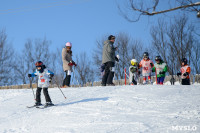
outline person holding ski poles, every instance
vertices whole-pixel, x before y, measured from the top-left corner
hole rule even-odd
[[[114,73],[115,69],[115,61],[119,62],[119,59],[115,56],[115,52],[117,49],[118,48],[113,46],[115,45],[113,45],[115,41],[115,36],[111,35],[108,38],[108,40],[104,42],[103,52],[102,59],[102,65],[103,63],[105,67],[105,71],[104,74],[102,78],[102,86],[107,86],[105,85],[111,86],[115,86],[115,84],[113,82]]]
[[[28,78],[37,76],[38,78],[38,84],[36,92],[36,102],[34,106],[38,106],[42,105],[41,102],[41,91],[43,88],[43,92],[45,97],[46,102],[45,106],[51,106],[55,105],[53,104],[49,95],[48,90],[49,83],[54,75],[54,73],[47,69],[46,70],[46,66],[45,66],[42,61],[38,61],[38,63],[37,61],[35,65],[36,67],[36,71],[34,73],[30,74],[28,74]]]
[[[153,61],[149,59],[149,53],[148,52],[144,52],[143,56],[143,60],[141,60],[141,62],[139,64],[139,68],[142,68],[143,84],[147,84],[147,80],[146,82],[147,78],[148,78],[149,83],[152,84],[151,75],[153,65],[154,67]]]
[[[181,76],[182,81],[182,85],[190,85],[190,76],[189,75],[191,71],[190,67],[187,63],[187,59],[185,58],[184,57],[181,61],[181,64],[182,68],[181,66],[180,72],[177,73],[177,76]]]
[[[167,71],[167,66],[165,62],[164,64],[164,62],[161,58],[160,56],[156,56],[155,60],[156,62],[154,65],[153,69],[152,67],[152,72],[157,72],[155,73],[156,75],[156,79],[157,77],[156,82],[157,80],[156,84],[160,85],[164,85],[163,84],[165,78],[165,74]]]
[[[72,65],[77,66],[76,64],[72,59],[72,54],[71,47],[72,49],[72,44],[71,42],[67,42],[65,45],[65,46],[62,50],[62,57],[63,65],[63,69],[66,74],[66,76],[64,80],[63,81],[63,88],[70,87],[70,82],[71,78],[72,66],[74,66]]]

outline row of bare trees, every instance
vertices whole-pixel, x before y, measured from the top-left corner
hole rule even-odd
[[[185,15],[177,18],[176,17],[174,22],[168,23],[162,20],[159,20],[157,25],[152,27],[151,32],[152,40],[152,44],[153,46],[156,50],[158,54],[162,56],[164,60],[168,65],[169,69],[169,73],[172,74],[172,70],[176,71],[175,72],[179,70],[181,66],[181,60],[184,56],[188,59],[188,63],[192,66],[192,72],[193,74],[200,73],[200,66],[198,65],[200,62],[200,53],[199,49],[200,45],[199,36],[195,34],[195,29],[194,25],[190,24],[189,23],[188,19]]]
[[[116,35],[116,40],[115,44],[118,48],[117,53],[120,57],[120,61],[116,64],[115,79],[123,79],[125,74],[124,73],[124,68],[128,68],[130,64],[130,60],[134,58],[140,61],[142,58],[144,52],[146,51],[150,53],[150,57],[153,61],[156,55],[160,55],[163,59],[168,65],[170,75],[173,72],[177,72],[180,68],[180,63],[182,58],[185,57],[189,60],[188,61],[191,66],[193,74],[200,74],[200,41],[199,37],[196,33],[195,27],[189,23],[187,16],[177,17],[173,22],[166,22],[162,19],[159,20],[158,23],[152,26],[150,33],[152,37],[150,44],[146,44],[144,45],[142,41],[145,38],[141,38],[141,40],[136,40],[126,33],[121,32]],[[35,62],[39,60],[43,61],[47,67],[55,73],[55,76],[53,82],[59,85],[61,85],[65,75],[62,69],[62,61],[61,54],[62,48],[58,48],[54,51],[50,51],[51,42],[45,38],[41,39],[34,39],[36,40],[29,39],[25,42],[23,50],[19,51],[14,51],[11,44],[8,43],[8,39],[5,30],[1,30],[0,33],[0,62],[1,66],[0,69],[0,86],[6,85],[17,84],[25,84],[29,83],[29,78],[28,80],[27,74],[33,72],[35,69]],[[99,69],[101,64],[103,44],[108,35],[106,35],[97,40],[96,47],[93,51],[93,58],[89,58],[86,52],[81,53],[73,57],[78,65],[74,71],[75,75],[76,76],[72,75],[74,83],[77,79],[82,87],[86,82],[92,82],[100,80],[100,71]]]

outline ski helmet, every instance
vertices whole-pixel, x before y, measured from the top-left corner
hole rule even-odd
[[[149,53],[148,52],[144,52],[143,57],[144,59],[145,57],[149,58]]]
[[[67,42],[66,45],[66,47],[72,47],[72,43],[71,42]]]
[[[35,63],[35,66],[38,67],[42,67],[43,66],[43,62],[41,61],[39,61]]]
[[[187,63],[187,59],[186,58],[182,58],[181,62],[185,63],[183,64],[186,65]]]
[[[131,63],[133,66],[137,66],[138,64],[137,60],[136,59],[132,59],[131,62]]]
[[[41,73],[44,71],[44,66],[45,66],[42,61],[39,61],[35,63],[35,65],[38,71]],[[38,70],[38,67],[40,67],[42,68]]]
[[[156,56],[155,61],[161,61],[162,60],[160,56],[158,56],[160,55]]]

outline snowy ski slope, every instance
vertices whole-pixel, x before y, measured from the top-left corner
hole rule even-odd
[[[0,90],[0,133],[174,133],[200,133],[200,85],[183,86],[177,85],[173,86],[167,85],[162,86],[154,85],[139,85],[137,86],[125,86],[103,87],[93,87],[71,88],[62,89],[67,98],[66,101],[58,88],[50,88],[49,91],[52,101],[58,106],[50,107],[45,109],[27,108],[25,107],[35,104],[31,89],[26,89]],[[44,97],[42,93],[42,102],[44,103]]]

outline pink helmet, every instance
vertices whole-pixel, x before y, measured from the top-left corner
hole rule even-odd
[[[67,42],[66,45],[66,47],[72,47],[72,43],[71,42]]]

